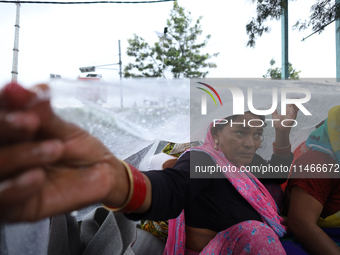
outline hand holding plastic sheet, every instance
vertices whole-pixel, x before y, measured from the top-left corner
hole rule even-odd
[[[0,221],[32,221],[56,214],[75,210],[96,202],[103,202],[117,207],[125,202],[129,187],[126,171],[123,166],[101,142],[80,128],[59,118],[51,109],[46,85],[37,86],[35,94],[21,88],[16,84],[12,84],[1,91],[2,113],[0,117],[0,121],[5,128],[0,132],[0,138],[2,142],[0,150],[0,205],[1,209],[0,216]],[[13,93],[20,90],[24,96],[18,101],[18,94]],[[20,135],[21,130],[27,131],[25,136]],[[21,120],[20,128],[15,127]],[[32,121],[22,121],[31,117]],[[7,138],[12,131],[11,139]],[[18,136],[22,139],[18,144]],[[20,101],[20,105],[15,104]]]
[[[274,111],[272,115],[272,119],[276,121],[273,121],[273,125],[277,133],[279,131],[286,132],[290,132],[291,128],[296,125],[295,119],[296,120],[299,109],[296,105],[290,104],[288,105],[286,105],[286,115],[278,114],[277,110]]]
[[[286,105],[286,115],[279,115],[276,109],[272,114],[273,124],[273,125],[275,129],[275,147],[284,148],[288,147],[290,145],[290,141],[289,137],[290,133],[292,127],[296,125],[296,121],[295,121],[297,117],[299,109],[296,105]]]

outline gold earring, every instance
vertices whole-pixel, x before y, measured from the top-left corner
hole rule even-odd
[[[218,150],[218,140],[216,139],[214,140],[215,144],[214,149],[217,150]]]

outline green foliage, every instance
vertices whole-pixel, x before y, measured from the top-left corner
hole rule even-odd
[[[270,77],[272,79],[281,79],[281,68],[275,67],[275,68],[273,67],[275,64],[276,63],[274,59],[272,58],[270,62],[271,68],[268,69],[266,74],[262,76],[264,77],[262,78],[266,78]],[[289,65],[289,78],[287,79],[298,80],[299,78],[299,73],[302,71],[296,71],[296,68],[295,70],[290,62]]]
[[[133,38],[128,40],[129,45],[127,49],[127,55],[135,58],[134,63],[129,63],[124,69],[124,77],[162,77],[165,69],[169,67],[174,78],[178,78],[182,77],[189,78],[207,77],[208,71],[201,71],[201,68],[216,68],[217,64],[207,61],[213,57],[217,57],[219,53],[209,54],[201,54],[200,50],[206,45],[211,36],[207,35],[204,41],[200,43],[196,42],[203,31],[200,24],[202,16],[198,18],[193,26],[191,25],[193,21],[190,16],[191,12],[186,12],[184,8],[178,5],[177,1],[174,1],[173,8],[170,13],[170,17],[167,21],[168,33],[166,34],[171,36],[171,40],[160,40],[151,46],[142,38],[134,34]]]
[[[252,17],[251,21],[246,25],[246,31],[249,36],[247,46],[251,47],[255,47],[255,41],[257,36],[261,37],[264,32],[270,32],[270,28],[264,24],[267,20],[280,20],[281,16],[281,12],[282,8],[286,8],[284,0],[252,0],[252,2],[256,2],[256,7],[257,17]],[[337,18],[340,17],[340,5],[337,5],[334,0],[316,0],[316,3],[311,6],[310,9],[312,13],[307,21],[298,20],[292,28],[295,29],[304,30],[311,26],[313,33],[317,31],[320,33],[324,30],[325,26],[332,22]],[[289,6],[288,9],[289,12]]]
[[[128,39],[129,45],[127,49],[127,55],[131,57],[135,57],[135,63],[129,63],[124,69],[124,77],[162,77],[162,68],[157,60],[157,55],[154,49],[142,38],[134,34],[132,39]],[[129,72],[134,69],[139,70],[139,74],[136,74]]]

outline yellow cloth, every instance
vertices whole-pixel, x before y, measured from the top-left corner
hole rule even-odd
[[[329,112],[328,116],[327,125],[328,123],[329,140],[331,141],[331,145],[334,153],[337,154],[337,153],[340,149],[340,106],[336,106],[336,107],[331,108]]]
[[[146,221],[141,221],[141,229],[142,229],[149,232],[159,238],[161,241],[166,242],[168,235],[168,221],[154,221],[144,220]]]
[[[317,222],[318,226],[322,228],[339,228],[340,226],[340,211],[339,211],[334,214],[329,216],[324,219],[320,217]]]
[[[336,213],[325,218],[322,218],[320,216],[317,222],[317,225],[322,228],[340,228],[340,211],[336,212]],[[285,216],[281,216],[287,221],[288,218]]]

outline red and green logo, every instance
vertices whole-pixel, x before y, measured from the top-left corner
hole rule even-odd
[[[220,97],[216,90],[211,86],[207,84],[200,82],[196,82],[198,83],[205,86],[210,89],[210,90],[214,92],[214,93],[217,97],[218,98],[221,105],[222,107],[222,102]],[[216,101],[214,97],[211,92],[206,89],[199,87],[197,87],[197,88],[202,90],[206,92],[206,93],[210,95],[213,100],[215,104],[216,105],[217,105]]]

